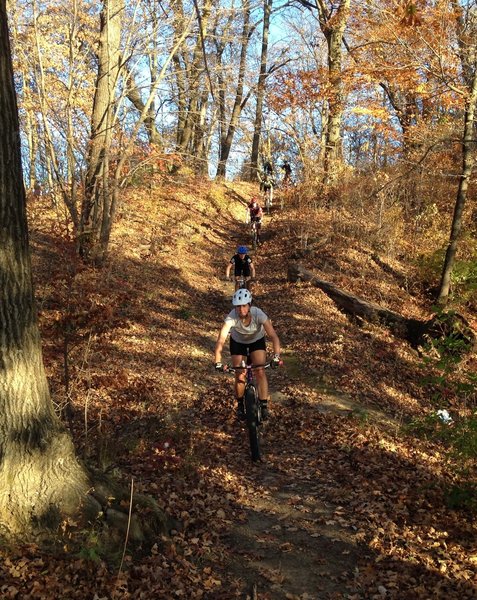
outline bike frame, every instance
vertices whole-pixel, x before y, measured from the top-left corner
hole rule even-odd
[[[240,279],[235,279],[235,292],[239,289],[250,289],[250,285],[251,279],[247,281],[245,277],[242,275],[238,278]]]
[[[246,364],[242,360],[242,365],[237,367],[230,365],[226,365],[225,372],[234,373],[238,370],[246,370],[246,378],[244,394],[245,414],[249,437],[251,453],[251,459],[255,462],[261,459],[260,440],[260,426],[262,422],[261,408],[256,385],[253,373],[254,370],[260,368],[268,368],[272,366],[270,362],[258,365]]]
[[[258,243],[258,239],[259,235],[258,234],[257,221],[253,220],[251,223],[251,228],[252,244],[254,251],[256,248]]]

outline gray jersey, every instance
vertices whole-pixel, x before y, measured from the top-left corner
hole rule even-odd
[[[225,322],[232,325],[230,332],[231,338],[238,343],[247,344],[251,344],[264,337],[265,333],[263,325],[268,319],[268,317],[262,310],[257,307],[252,306],[250,309],[251,319],[249,326],[245,326],[238,316],[236,310],[234,309],[229,313],[225,319]]]

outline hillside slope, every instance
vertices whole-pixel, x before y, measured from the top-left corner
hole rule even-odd
[[[101,271],[77,263],[61,216],[42,198],[29,206],[36,283],[47,368],[54,400],[61,408],[69,398],[75,413],[70,421],[79,453],[103,472],[114,473],[127,488],[133,480],[135,492],[150,495],[177,523],[177,528],[151,545],[129,550],[126,564],[118,575],[118,555],[125,539],[112,541],[99,523],[89,537],[71,528],[71,543],[53,554],[29,546],[15,556],[4,556],[1,570],[7,597],[36,598],[227,598],[292,599],[448,598],[476,596],[475,525],[467,512],[448,509],[444,492],[458,478],[439,445],[403,432],[401,426],[432,411],[428,388],[422,385],[422,359],[408,346],[380,327],[353,323],[319,290],[286,282],[286,265],[295,256],[340,286],[409,316],[427,317],[429,308],[407,265],[392,260],[393,273],[383,270],[372,258],[372,250],[347,238],[345,214],[337,231],[336,216],[324,211],[304,216],[288,206],[264,219],[265,242],[254,257],[258,277],[254,301],[271,317],[283,344],[285,368],[272,376],[272,416],[264,429],[265,462],[254,467],[249,460],[246,433],[234,417],[231,379],[214,373],[212,349],[223,318],[229,310],[232,284],[223,280],[225,267],[237,244],[248,242],[243,218],[245,202],[255,190],[251,185],[178,181],[129,192],[123,201],[112,241],[110,263]]]

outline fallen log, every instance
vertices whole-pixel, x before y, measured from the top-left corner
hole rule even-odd
[[[288,282],[305,282],[324,291],[337,305],[343,312],[354,317],[368,322],[381,324],[387,326],[395,336],[406,340],[415,348],[424,344],[429,338],[436,339],[452,335],[463,342],[466,350],[475,347],[476,336],[466,319],[462,316],[454,313],[447,313],[444,318],[439,314],[426,321],[406,317],[394,311],[384,308],[376,303],[367,301],[345,291],[332,283],[319,278],[313,272],[306,269],[299,263],[294,262],[288,264]]]

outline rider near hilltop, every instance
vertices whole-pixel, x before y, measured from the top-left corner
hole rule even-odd
[[[251,258],[248,254],[248,249],[244,246],[239,246],[236,253],[231,258],[226,268],[226,279],[229,279],[232,267],[234,267],[235,287],[236,291],[240,286],[240,278],[244,278],[246,287],[248,288],[251,278],[255,278],[255,267]]]
[[[280,166],[280,168],[284,171],[283,182],[285,186],[291,183],[291,177],[292,169],[290,164],[288,160],[286,158]]]
[[[264,174],[273,176],[273,167],[271,161],[267,159],[263,163],[263,170]]]
[[[275,180],[272,174],[266,173],[260,174],[259,172],[258,176],[260,183],[260,190],[264,192],[265,195],[268,192],[273,188],[275,184]]]
[[[270,161],[266,160],[263,164],[262,170],[257,173],[258,178],[260,183],[260,190],[266,192],[270,190],[275,184],[275,181],[273,173],[273,167]]]
[[[268,316],[259,308],[252,305],[252,295],[248,289],[239,289],[234,294],[232,300],[233,309],[226,317],[218,336],[215,348],[215,369],[223,372],[222,353],[227,336],[230,332],[230,351],[233,367],[240,367],[242,362],[247,360],[247,355],[249,352],[252,365],[264,365],[266,361],[266,334],[272,343],[274,355],[271,365],[276,368],[280,363],[280,341]],[[255,370],[259,399],[261,404],[263,420],[268,417],[268,406],[269,392],[267,376],[264,368],[259,367]],[[241,419],[245,417],[244,402],[244,394],[246,375],[245,370],[239,369],[235,371],[235,393],[237,401],[237,416]]]

